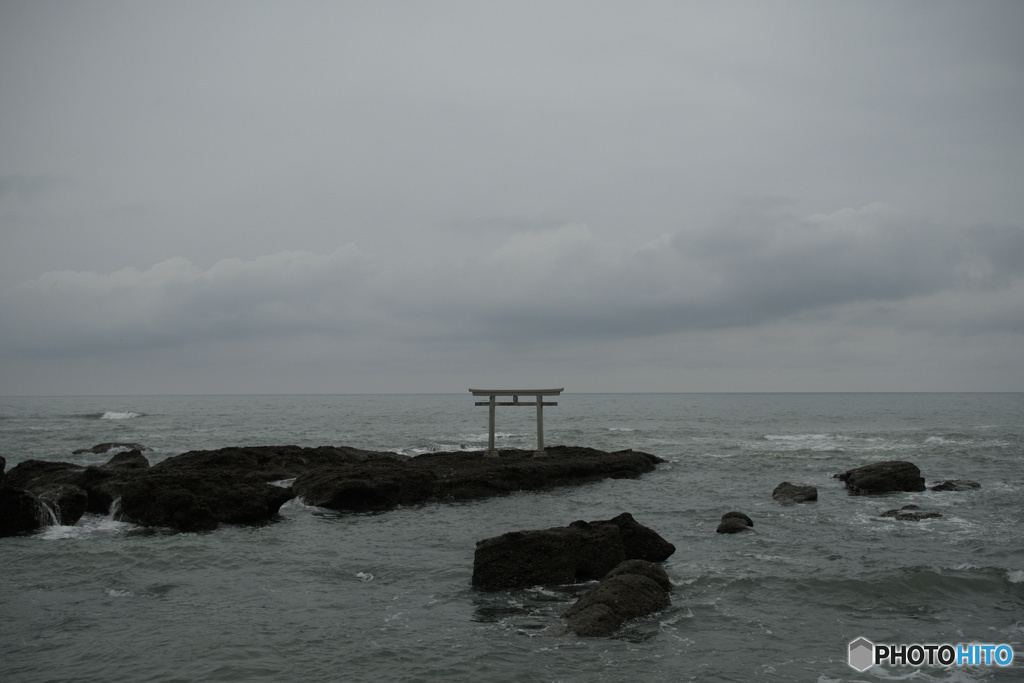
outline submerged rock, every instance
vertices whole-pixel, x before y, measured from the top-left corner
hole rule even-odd
[[[966,480],[961,480],[945,480],[929,488],[932,491],[967,491],[980,489],[981,485],[977,482]]]
[[[720,523],[716,529],[716,533],[727,533],[729,534],[741,532],[753,527],[753,523],[749,516],[741,512],[735,511],[730,511],[723,515]]]
[[[915,504],[906,505],[899,509],[895,509],[884,512],[879,516],[885,518],[894,518],[901,521],[920,521],[924,519],[943,517],[939,512],[922,510]]]
[[[818,497],[818,493],[816,487],[808,485],[795,485],[788,482],[783,482],[774,489],[772,495],[773,499],[783,505],[791,505],[799,503],[816,501]]]
[[[562,615],[568,622],[568,629],[582,636],[610,636],[627,621],[664,609],[672,604],[669,595],[671,584],[667,575],[660,566],[640,560],[629,560],[618,565],[604,577],[598,585],[586,593]]]
[[[87,453],[100,454],[104,454],[112,450],[118,449],[143,451],[149,449],[143,445],[132,443],[109,442],[98,444],[90,448],[73,450],[73,454],[77,455]]]
[[[625,560],[636,559],[652,562],[664,561],[676,548],[652,530],[636,522],[629,513],[623,513],[612,519],[592,522],[576,521],[566,527],[512,532],[479,541],[475,549],[472,585],[484,589],[524,588],[539,585],[563,585],[602,578]]]
[[[877,494],[893,492],[917,492],[926,490],[925,481],[916,465],[906,461],[888,461],[875,463],[850,470],[835,476],[844,482],[850,493],[856,495]]]

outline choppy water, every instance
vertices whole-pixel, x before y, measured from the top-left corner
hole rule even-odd
[[[0,539],[0,679],[7,681],[252,681],[256,680],[735,681],[1020,680],[1024,649],[1024,394],[827,394],[562,395],[545,413],[546,443],[649,451],[670,461],[643,478],[452,505],[433,504],[368,515],[339,514],[290,501],[274,523],[194,534],[147,530],[89,514],[76,527],[51,527],[31,536]],[[480,447],[486,442],[486,411],[466,395],[0,398],[0,451],[10,466],[29,458],[99,464],[110,455],[70,455],[73,450],[108,441],[142,442],[152,462],[191,449],[260,444],[345,445],[410,453]],[[671,609],[631,624],[617,638],[589,639],[563,634],[559,615],[586,586],[483,592],[470,588],[474,542],[511,530],[565,525],[577,519],[607,519],[625,510],[678,546],[665,566],[675,585]],[[1008,643],[1018,653],[1013,667],[875,667],[860,675],[846,664],[848,642],[859,636],[883,643]],[[982,483],[981,491],[849,497],[831,474],[874,461],[905,458],[917,464],[928,481],[964,477]],[[536,437],[532,410],[498,409],[500,444],[531,448]],[[788,508],[773,503],[770,492],[781,481],[818,486],[819,502]],[[879,512],[910,503],[939,511],[944,517],[913,523],[878,518]],[[714,533],[721,514],[735,508],[754,518],[755,530],[731,537]]]

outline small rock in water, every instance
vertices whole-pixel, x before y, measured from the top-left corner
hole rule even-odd
[[[773,491],[772,496],[776,501],[783,505],[791,505],[799,503],[816,501],[818,496],[816,487],[808,485],[795,485],[788,482],[783,482],[776,487]]]
[[[98,444],[90,448],[73,450],[73,454],[77,455],[86,453],[103,454],[115,449],[132,450],[150,450],[143,445],[132,443],[112,442]]]
[[[732,511],[724,514],[716,530],[717,533],[727,533],[729,534],[741,532],[753,527],[753,522],[748,516],[741,512],[736,511]]]
[[[932,511],[921,510],[918,505],[906,505],[899,509],[893,509],[881,514],[880,517],[887,518],[893,518],[902,521],[919,521],[925,519],[943,517],[940,513]]]
[[[967,491],[981,489],[980,483],[972,481],[956,479],[958,480],[945,480],[931,487],[930,490],[935,491]]]

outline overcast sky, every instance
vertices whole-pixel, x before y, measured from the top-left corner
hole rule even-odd
[[[194,2],[0,2],[0,394],[465,392],[469,386],[565,387],[567,391],[1023,391],[1024,382],[1024,3],[1020,2]]]

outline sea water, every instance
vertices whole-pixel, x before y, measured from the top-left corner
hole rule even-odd
[[[375,514],[343,514],[290,501],[273,522],[193,534],[142,528],[90,513],[72,527],[50,526],[30,535],[0,539],[0,681],[454,681],[966,681],[1021,680],[1024,651],[1024,394],[563,394],[545,413],[545,443],[647,451],[667,460],[644,477],[454,504],[427,504]],[[487,444],[487,412],[467,393],[451,395],[0,398],[0,451],[9,469],[26,458],[101,465],[111,454],[71,453],[104,442],[141,443],[152,463],[185,451],[237,445],[346,445],[415,455],[440,450],[478,450]],[[671,608],[631,622],[613,638],[583,638],[565,632],[560,615],[589,585],[486,592],[470,587],[475,542],[507,531],[544,528],[612,517],[627,511],[678,547],[664,565],[674,585]],[[847,664],[848,644],[860,636],[876,643],[1009,644],[1017,654],[1012,666],[875,666],[860,674]],[[832,474],[872,462],[898,459],[916,463],[929,484],[958,477],[978,481],[980,490],[850,497]],[[508,407],[497,409],[498,447],[534,447],[535,410]],[[784,481],[818,487],[818,501],[784,508],[771,499],[772,488]],[[723,512],[742,510],[754,520],[753,530],[731,536],[714,533]],[[942,517],[912,523],[880,517],[881,512],[907,504],[940,512]]]

